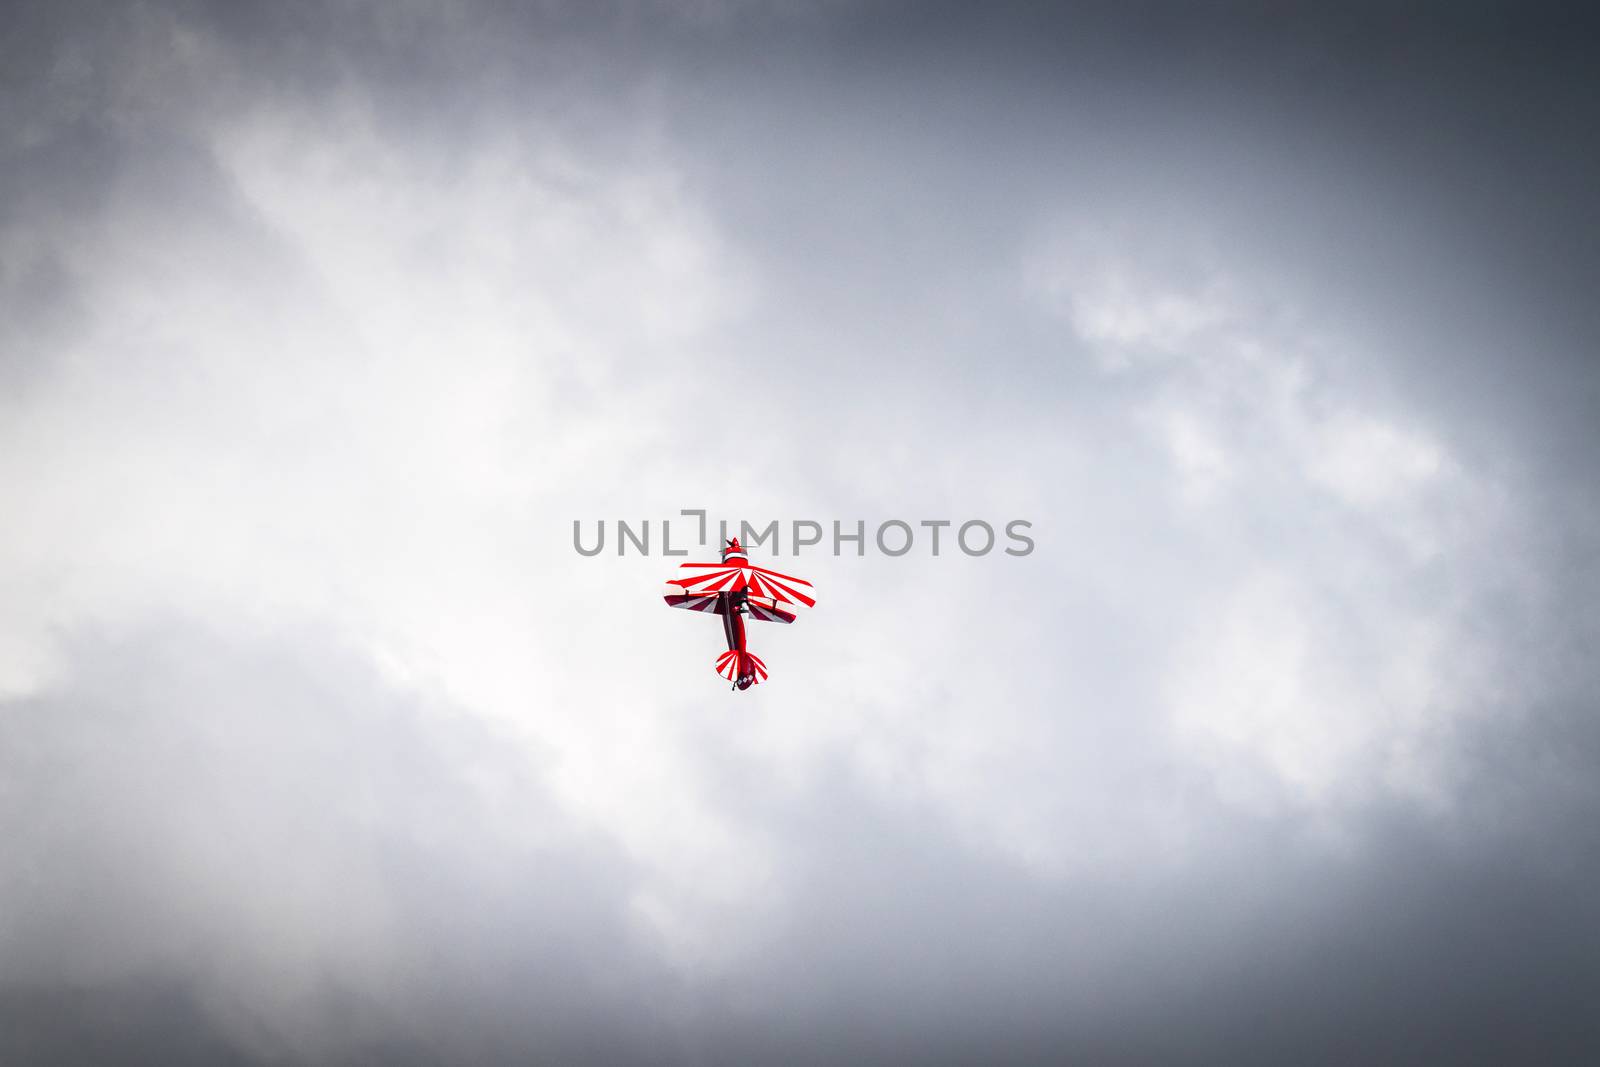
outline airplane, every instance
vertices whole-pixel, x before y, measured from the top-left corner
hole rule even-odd
[[[727,540],[720,563],[681,563],[681,577],[669,580],[668,585],[682,591],[664,595],[665,602],[672,607],[722,616],[729,650],[719,655],[714,666],[719,674],[733,683],[733,690],[742,691],[769,677],[764,662],[746,649],[744,618],[790,624],[797,616],[780,604],[814,606],[810,582],[751,565],[737,537]]]

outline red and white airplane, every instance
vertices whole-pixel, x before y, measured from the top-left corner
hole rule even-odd
[[[797,616],[780,604],[814,606],[810,582],[751,565],[737,538],[732,538],[722,550],[723,563],[681,563],[679,578],[669,580],[668,585],[681,590],[663,597],[669,606],[722,616],[729,649],[716,659],[716,672],[731,681],[735,690],[744,690],[769,676],[763,661],[747,650],[743,618],[748,615],[752,620],[791,624]]]

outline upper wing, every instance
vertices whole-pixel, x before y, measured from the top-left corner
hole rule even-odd
[[[669,580],[668,584],[682,588],[684,592],[702,594],[736,590],[744,587],[743,574],[744,568],[722,563],[682,563],[679,568],[680,577]]]
[[[815,605],[815,600],[811,593],[813,587],[808,581],[756,566],[748,566],[747,584],[751,595],[768,598],[780,603],[796,603],[811,607]]]
[[[685,563],[680,565],[680,577],[670,580],[669,584],[681,588],[685,594],[712,594],[725,591],[732,592],[747,589],[752,597],[759,597],[782,604],[798,604],[810,607],[815,605],[811,582],[748,564]]]

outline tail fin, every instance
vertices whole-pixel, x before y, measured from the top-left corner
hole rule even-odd
[[[759,683],[769,675],[763,661],[749,652],[731,650],[720,654],[716,662],[716,670],[722,676],[733,682],[737,689],[742,690]]]

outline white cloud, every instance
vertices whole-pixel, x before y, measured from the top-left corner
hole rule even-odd
[[[1338,344],[1270,296],[1270,284],[1247,284],[1201,258],[1160,273],[1106,251],[1117,244],[1103,240],[1055,246],[1035,259],[1035,292],[1063,313],[1104,374],[1148,381],[1134,418],[1167,454],[1178,514],[1170,536],[1187,541],[1187,554],[1205,562],[1170,593],[1178,600],[1201,596],[1164,687],[1177,737],[1216,774],[1219,789],[1243,803],[1273,807],[1282,797],[1330,811],[1362,802],[1375,790],[1393,791],[1434,806],[1447,803],[1455,786],[1451,726],[1480,713],[1496,660],[1471,621],[1474,597],[1517,581],[1498,563],[1495,546],[1513,533],[1502,489],[1484,474],[1471,475],[1425,427],[1381,406],[1368,381],[1360,387],[1337,377]],[[1447,598],[1421,593],[1436,572],[1457,583]]]
[[[647,148],[617,157],[574,145],[534,123],[459,155],[414,153],[375,118],[369,98],[354,94],[203,117],[188,132],[213,155],[162,161],[168,172],[131,170],[116,183],[110,229],[69,251],[92,317],[19,414],[5,421],[0,494],[6,514],[29,517],[0,531],[8,603],[0,629],[0,679],[13,697],[50,687],[57,637],[89,624],[124,627],[156,610],[324,627],[367,649],[391,680],[493,721],[530,750],[554,752],[550,778],[575,817],[611,832],[658,874],[653,896],[693,912],[748,896],[763,867],[757,843],[735,834],[699,792],[676,727],[636,713],[655,699],[644,679],[665,655],[583,608],[635,592],[627,573],[575,566],[566,535],[578,500],[634,509],[650,500],[617,495],[639,480],[629,469],[674,418],[637,379],[641,366],[698,366],[700,338],[737,308],[744,290],[728,250],[668,159]],[[607,671],[618,645],[636,662],[634,680]],[[591,698],[598,682],[609,695],[603,708]]]

